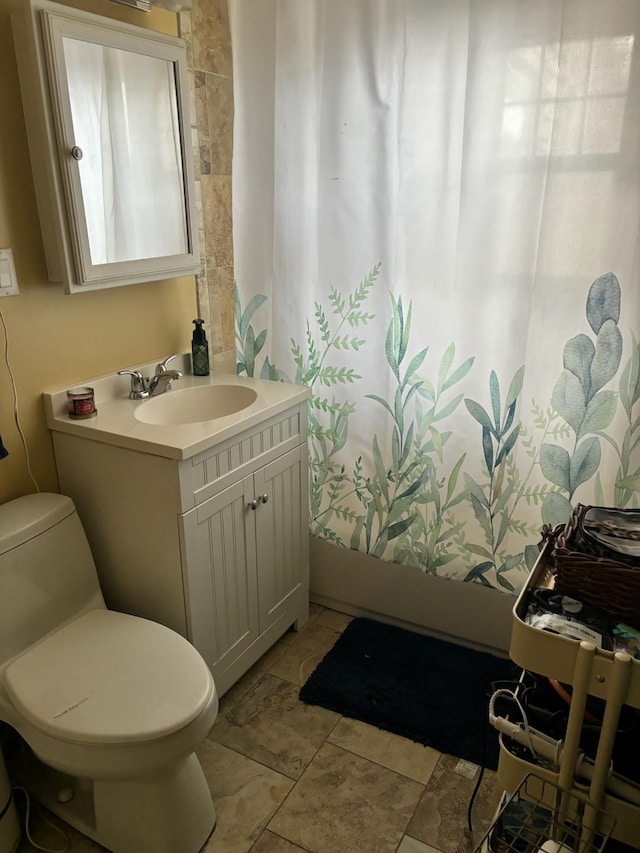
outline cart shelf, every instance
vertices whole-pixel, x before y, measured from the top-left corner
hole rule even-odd
[[[536,628],[524,622],[529,592],[536,588],[553,588],[553,574],[551,568],[551,542],[547,542],[514,606],[510,650],[510,656],[515,663],[524,669],[572,686],[572,695],[567,726],[558,768],[549,769],[516,756],[509,748],[510,740],[501,735],[498,779],[507,792],[516,792],[529,774],[535,774],[550,789],[556,788],[594,808],[594,814],[606,813],[616,821],[610,836],[626,844],[640,847],[640,805],[612,795],[608,783],[611,767],[611,760],[621,706],[625,704],[640,709],[640,662],[625,653],[605,651],[588,642],[573,639]],[[579,743],[587,696],[595,696],[605,701],[605,708],[598,746],[590,781],[586,782],[576,777],[579,754]],[[553,808],[553,803],[545,802],[546,807]]]
[[[524,853],[528,851],[577,851],[581,853],[602,853],[616,820],[600,809],[588,815],[589,804],[572,793],[564,792],[551,782],[533,774],[527,774],[514,793],[505,797],[493,823],[481,841],[478,850],[484,853]],[[597,829],[589,824],[597,824]]]
[[[580,645],[579,641],[533,627],[524,621],[529,593],[534,588],[553,588],[553,577],[550,558],[552,543],[548,542],[531,572],[528,582],[520,594],[513,609],[512,629],[509,654],[512,660],[524,669],[555,679],[566,684],[573,684]],[[589,694],[605,700],[608,698],[615,656],[613,652],[597,649],[593,660],[587,690]],[[631,671],[625,704],[640,709],[640,661],[631,659]]]

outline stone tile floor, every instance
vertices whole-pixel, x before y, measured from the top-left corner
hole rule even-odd
[[[309,623],[299,633],[289,632],[222,698],[217,721],[198,752],[217,810],[217,827],[201,853],[403,853],[453,853],[464,848],[467,808],[480,768],[325,709],[300,703],[297,692],[352,618],[312,604]],[[477,844],[496,811],[501,793],[494,773],[486,770],[473,809],[474,840]],[[60,838],[35,815],[32,836],[42,846],[60,849]],[[65,826],[72,853],[98,853],[104,849]],[[37,849],[25,840],[17,853],[31,853]]]

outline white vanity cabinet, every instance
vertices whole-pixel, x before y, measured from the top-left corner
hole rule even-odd
[[[209,663],[217,683],[233,683],[246,668],[242,662],[261,637],[277,637],[291,624],[291,615],[298,619],[301,595],[308,596],[306,453],[300,445],[179,517],[183,545],[185,594],[189,637]]]
[[[307,424],[306,399],[270,416],[183,460],[116,445],[87,429],[87,438],[79,425],[50,420],[61,492],[74,499],[92,547],[107,606],[158,621],[185,635],[203,655],[212,672],[221,695],[292,625],[297,628],[307,622],[309,590]]]

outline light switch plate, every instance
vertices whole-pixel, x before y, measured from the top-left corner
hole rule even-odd
[[[0,297],[5,296],[18,295],[19,291],[13,258],[13,254],[11,249],[0,249]]]

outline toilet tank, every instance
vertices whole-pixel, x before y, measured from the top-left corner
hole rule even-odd
[[[21,497],[0,506],[0,665],[30,646],[66,620],[89,610],[105,606],[100,589],[94,561],[81,523],[71,499],[57,494],[39,493]]]

